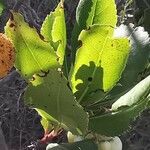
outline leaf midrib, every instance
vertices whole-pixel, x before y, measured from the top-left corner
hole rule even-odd
[[[22,41],[26,44],[25,45],[33,58],[36,63],[40,69],[41,70],[43,70],[40,64],[39,64],[32,51],[30,48],[30,47],[25,40],[20,30],[20,28],[18,28],[22,39],[24,40]]]
[[[104,42],[102,46],[102,50],[99,52],[99,56],[95,65],[95,66],[94,70],[92,74],[92,78],[94,78],[96,70],[97,70],[97,67],[99,63],[100,58],[101,59],[104,49],[106,43],[107,43],[109,32],[108,32]],[[91,85],[91,82],[89,82],[86,87],[82,93],[82,94],[78,100],[79,104],[80,103],[86,94],[88,90],[90,85]]]

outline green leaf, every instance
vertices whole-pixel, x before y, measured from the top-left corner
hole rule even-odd
[[[83,150],[98,150],[98,145],[92,140],[86,140],[77,142],[73,143],[65,144],[60,144],[57,146],[53,147],[52,148],[53,144],[49,144],[46,149],[47,150],[80,150],[78,149]]]
[[[30,78],[32,75],[41,71],[44,72],[50,69],[50,68],[54,68],[58,67],[57,57],[53,49],[49,43],[44,41],[43,40],[41,36],[41,39],[36,30],[36,29],[29,27],[29,26],[24,20],[23,16],[22,16],[18,13],[13,13],[13,17],[8,21],[6,26],[5,28],[5,32],[7,35],[12,41],[15,47],[16,51],[16,57],[15,66],[21,73],[25,78]]]
[[[4,1],[5,0],[0,0],[0,15],[1,15],[4,8],[5,8]]]
[[[80,105],[76,102],[72,93],[68,87],[67,86],[67,82],[62,74],[57,71],[51,69],[47,76],[42,78],[42,77],[35,76],[33,82],[32,80],[32,84],[29,84],[29,86],[25,94],[26,103],[31,105],[35,108],[49,121],[56,125],[60,125],[75,134],[83,134],[86,132],[88,121],[88,116],[87,114]]]
[[[147,94],[150,93],[150,76],[147,77],[147,78],[143,80],[128,92],[124,95],[119,98],[114,104],[113,102],[112,109],[112,110],[116,110],[120,107],[125,106],[130,106],[134,104],[144,97],[146,97]]]
[[[86,101],[86,97],[93,92],[98,91],[102,91],[106,92],[110,90],[116,83],[120,78],[122,72],[125,66],[127,58],[128,58],[129,50],[129,42],[128,40],[124,38],[118,39],[114,39],[110,37],[111,27],[107,26],[103,26],[96,25],[92,26],[87,30],[83,30],[80,35],[79,37],[80,43],[80,47],[77,52],[74,66],[71,77],[71,85],[73,92],[76,96],[79,102],[83,101],[81,100]]]
[[[115,27],[117,22],[117,13],[116,9],[115,0],[80,0],[76,11],[76,22],[75,26],[73,30],[72,39],[72,44],[73,50],[77,50],[76,49],[78,45],[77,40],[78,42],[78,37],[80,33],[83,29],[88,29],[89,27],[89,26],[97,24],[98,25],[111,25],[109,26]],[[75,56],[75,52],[72,53],[74,53],[73,55]],[[113,28],[112,29],[111,28],[113,34]]]
[[[131,122],[132,121],[145,109],[146,109],[149,99],[146,97],[149,95],[150,91],[150,76],[148,76],[148,77],[135,86],[134,88],[122,97],[115,102],[112,106],[112,108],[110,112],[103,115],[95,116],[90,118],[89,126],[89,130],[91,130],[100,134],[102,134],[108,136],[113,136],[121,134],[128,129]]]
[[[58,123],[57,121],[52,118],[51,117],[50,115],[46,114],[43,110],[37,109],[36,110],[41,117],[42,117],[41,122],[42,125],[45,131],[45,133],[49,133],[52,129],[53,131],[54,125],[51,123],[53,122],[57,122]],[[51,119],[48,120],[47,118],[49,117]],[[50,122],[49,120],[50,120],[52,121]]]
[[[131,48],[128,60],[125,68],[122,74],[121,78],[113,89],[109,92],[104,95],[100,94],[103,92],[97,91],[92,93],[86,98],[91,100],[93,99],[97,99],[99,103],[94,104],[94,110],[96,106],[96,110],[97,109],[103,105],[107,106],[115,101],[126,93],[134,86],[140,81],[148,75],[150,74],[150,68],[148,67],[150,63],[149,59],[150,57],[150,52],[149,35],[146,31],[145,32],[143,27],[139,27],[133,28],[133,25],[131,24],[127,26],[126,25],[122,25],[115,29],[114,36],[114,37],[121,38],[128,38],[130,41]]]
[[[122,76],[118,84],[122,86],[116,86],[109,94],[114,97],[115,97],[115,95],[125,91],[132,87],[133,86],[138,83],[138,80],[140,80],[140,74],[146,69],[149,64],[150,50],[149,34],[146,31],[145,32],[143,27],[138,27],[134,29],[133,27],[129,26],[121,25],[120,27],[115,30],[114,36],[119,38],[120,37],[125,37],[129,39],[131,44],[131,51],[125,68],[122,74]]]
[[[0,145],[2,150],[8,150],[8,149],[5,139],[1,126],[2,122],[0,122]]]
[[[59,57],[59,62],[62,66],[64,59],[66,44],[66,29],[64,13],[64,8],[62,0],[58,5],[54,12],[51,12],[50,15],[48,15],[43,23],[41,30],[41,34],[43,35],[46,40],[46,41],[50,42],[56,52]]]

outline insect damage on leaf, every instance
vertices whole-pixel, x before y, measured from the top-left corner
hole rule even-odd
[[[15,54],[13,45],[10,41],[4,34],[0,33],[0,78],[1,78],[7,75],[7,74],[11,69],[13,66],[15,58]]]
[[[27,79],[28,78],[32,78],[33,74],[42,72],[41,71],[41,70],[45,72],[51,68],[57,68],[59,65],[56,59],[57,59],[57,56],[53,48],[50,44],[50,43],[43,41],[43,37],[36,32],[38,31],[34,28],[31,28],[28,23],[26,23],[24,18],[21,14],[14,12],[12,12],[12,16],[11,17],[8,21],[5,27],[5,34],[10,38],[12,42],[15,47],[16,51],[16,55],[15,66],[19,72],[19,70],[21,71],[21,75]]]

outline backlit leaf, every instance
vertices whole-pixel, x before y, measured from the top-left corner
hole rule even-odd
[[[51,43],[54,49],[59,57],[59,62],[62,66],[63,62],[65,53],[66,43],[66,28],[65,24],[64,9],[63,2],[61,1],[58,5],[54,12],[51,12],[50,15],[48,15],[43,23],[41,30],[41,34],[43,35],[45,39]]]
[[[74,66],[71,77],[71,85],[72,89],[76,96],[79,102],[83,100],[83,98],[86,102],[86,96],[87,96],[93,92],[98,91],[98,90],[106,92],[110,90],[116,83],[120,78],[122,72],[125,66],[127,58],[128,58],[129,50],[129,42],[128,40],[124,38],[118,39],[112,39],[109,32],[111,27],[107,26],[103,26],[96,25],[92,26],[87,30],[83,30],[80,35],[79,38],[80,43],[80,47],[77,52]]]
[[[34,74],[42,71],[43,73],[51,68],[55,68],[58,67],[57,57],[53,49],[48,42],[43,41],[42,36],[41,39],[36,30],[36,29],[29,27],[29,26],[24,20],[23,16],[22,16],[18,13],[13,13],[13,15],[11,19],[9,19],[5,28],[5,31],[7,35],[12,41],[15,47],[16,51],[16,57],[15,66],[21,73],[25,78],[29,78],[30,77]]]
[[[87,29],[92,25],[111,25],[109,26],[115,27],[117,22],[117,18],[115,0],[80,0],[76,11],[76,23],[73,31],[72,38],[72,44],[73,50],[76,50],[78,43],[77,44],[78,37],[80,33],[83,29]],[[74,54],[72,55],[75,55],[75,52],[73,52]],[[111,29],[113,32],[113,28]]]

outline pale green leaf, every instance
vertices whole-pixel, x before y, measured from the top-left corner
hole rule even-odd
[[[30,104],[35,108],[49,121],[55,124],[57,124],[65,128],[75,134],[83,134],[86,132],[88,121],[88,116],[87,114],[80,105],[76,102],[72,93],[68,87],[67,86],[67,82],[62,74],[57,71],[53,70],[50,70],[49,74],[45,77],[41,78],[35,75],[34,80],[31,85],[30,83],[29,86],[25,94],[26,103]],[[41,79],[41,84],[39,81]]]
[[[36,29],[29,27],[29,26],[24,20],[23,16],[20,15],[22,14],[17,13],[13,13],[13,17],[8,21],[6,26],[5,28],[5,32],[7,36],[11,39],[15,47],[16,51],[16,55],[15,66],[21,73],[25,78],[29,78],[30,77],[34,74],[42,71],[43,73],[51,68],[55,68],[58,67],[57,57],[54,51],[54,50],[48,42],[43,41],[42,36],[41,39],[36,30]]]
[[[59,62],[62,66],[64,59],[66,44],[66,27],[65,22],[64,9],[63,2],[60,2],[54,12],[51,12],[50,15],[48,15],[43,23],[41,30],[41,34],[43,35],[46,40],[47,41],[51,43],[54,48],[54,49],[59,57]]]
[[[83,30],[80,35],[79,37],[80,43],[80,47],[77,52],[74,66],[71,77],[71,85],[72,89],[76,96],[78,101],[86,100],[85,96],[87,96],[93,92],[98,91],[102,91],[106,92],[110,90],[116,83],[120,78],[122,72],[125,66],[127,58],[128,58],[129,50],[129,42],[128,40],[124,38],[118,39],[114,39],[110,38],[110,28],[112,27],[95,25],[91,27],[87,30]]]
[[[72,35],[72,44],[73,50],[76,50],[78,43],[77,44],[78,37],[80,33],[83,29],[88,29],[89,27],[89,26],[97,24],[102,25],[111,25],[109,26],[115,27],[117,22],[117,13],[116,9],[115,0],[80,0],[76,11],[76,22]],[[72,55],[75,55],[75,52],[73,52],[74,54]],[[113,28],[111,29],[113,32]]]
[[[150,93],[150,76],[149,76],[143,80],[128,92],[124,95],[119,98],[114,104],[113,102],[112,109],[112,110],[116,110],[120,107],[123,106],[130,106],[134,104],[144,97],[149,93]]]
[[[149,76],[146,78],[135,86],[135,87],[122,97],[119,99],[112,105],[112,109],[108,113],[101,115],[95,116],[90,118],[89,127],[89,129],[100,134],[103,134],[109,136],[113,136],[121,134],[125,131],[129,129],[130,125],[131,122],[147,107],[149,99],[148,94],[149,96],[150,90],[150,76]]]

